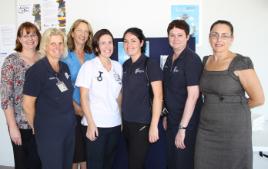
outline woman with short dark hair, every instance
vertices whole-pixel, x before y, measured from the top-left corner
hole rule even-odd
[[[167,130],[168,158],[168,169],[194,169],[194,150],[200,111],[202,103],[199,88],[199,82],[202,71],[202,63],[199,56],[186,45],[190,37],[189,32],[189,25],[183,20],[173,20],[169,25],[167,29],[169,44],[173,50],[173,54],[169,55],[163,69],[164,75],[164,102],[165,106],[168,111],[167,119],[164,119],[165,127]]]

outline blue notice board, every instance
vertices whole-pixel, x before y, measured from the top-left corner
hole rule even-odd
[[[146,49],[147,47],[145,54],[150,55],[148,56],[158,60],[160,63],[160,56],[163,55],[168,55],[172,54],[172,50],[170,46],[169,47],[168,38],[166,37],[161,37],[157,38],[147,38],[146,41]],[[123,45],[123,39],[121,38],[115,38],[115,45],[114,52],[112,56],[112,59],[119,61],[120,63],[124,63],[122,62],[128,58],[125,56],[121,56],[125,54],[124,52]],[[195,38],[193,37],[191,37],[188,42],[188,45],[191,49],[195,51]]]

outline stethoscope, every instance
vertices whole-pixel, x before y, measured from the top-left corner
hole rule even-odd
[[[97,78],[98,81],[102,81],[103,79],[102,74],[104,73],[101,71],[99,71],[99,76]]]

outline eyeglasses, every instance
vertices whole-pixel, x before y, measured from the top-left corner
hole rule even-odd
[[[209,35],[210,38],[214,39],[218,39],[227,40],[232,37],[232,35],[228,33],[224,33],[220,34],[216,32],[211,32]]]
[[[28,34],[21,36],[25,39],[31,39],[29,38],[34,39],[32,38],[37,38],[37,34]]]

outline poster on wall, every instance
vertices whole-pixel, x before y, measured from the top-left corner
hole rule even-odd
[[[8,55],[14,51],[15,45],[16,33],[15,28],[15,24],[10,24],[12,25],[0,25],[0,66],[1,68],[4,61],[4,60]],[[1,74],[0,76],[1,78]]]
[[[182,19],[186,21],[189,24],[190,28],[190,35],[193,37],[195,37],[196,43],[196,45],[200,46],[200,5],[196,5],[172,5],[171,8],[171,18],[172,20],[177,19]]]
[[[26,21],[32,22],[33,23],[37,26],[40,31],[41,29],[41,7],[40,0],[34,1],[34,3],[31,3],[31,1],[22,1],[18,0],[17,3],[17,11],[16,9],[17,15],[17,26],[18,26],[22,23]]]
[[[46,28],[56,27],[64,31],[65,31],[66,23],[66,21],[65,0],[43,0],[42,3],[42,19],[44,24],[42,25],[42,29],[44,30],[48,29]]]
[[[6,56],[7,55],[12,52],[15,47],[16,33],[15,29],[15,25],[0,25],[0,56],[1,58]]]
[[[42,32],[48,28],[55,27],[65,31],[66,23],[66,21],[65,0],[34,0],[36,1],[30,0],[18,0],[17,3],[17,26],[26,21],[28,21],[34,23],[39,29]]]

